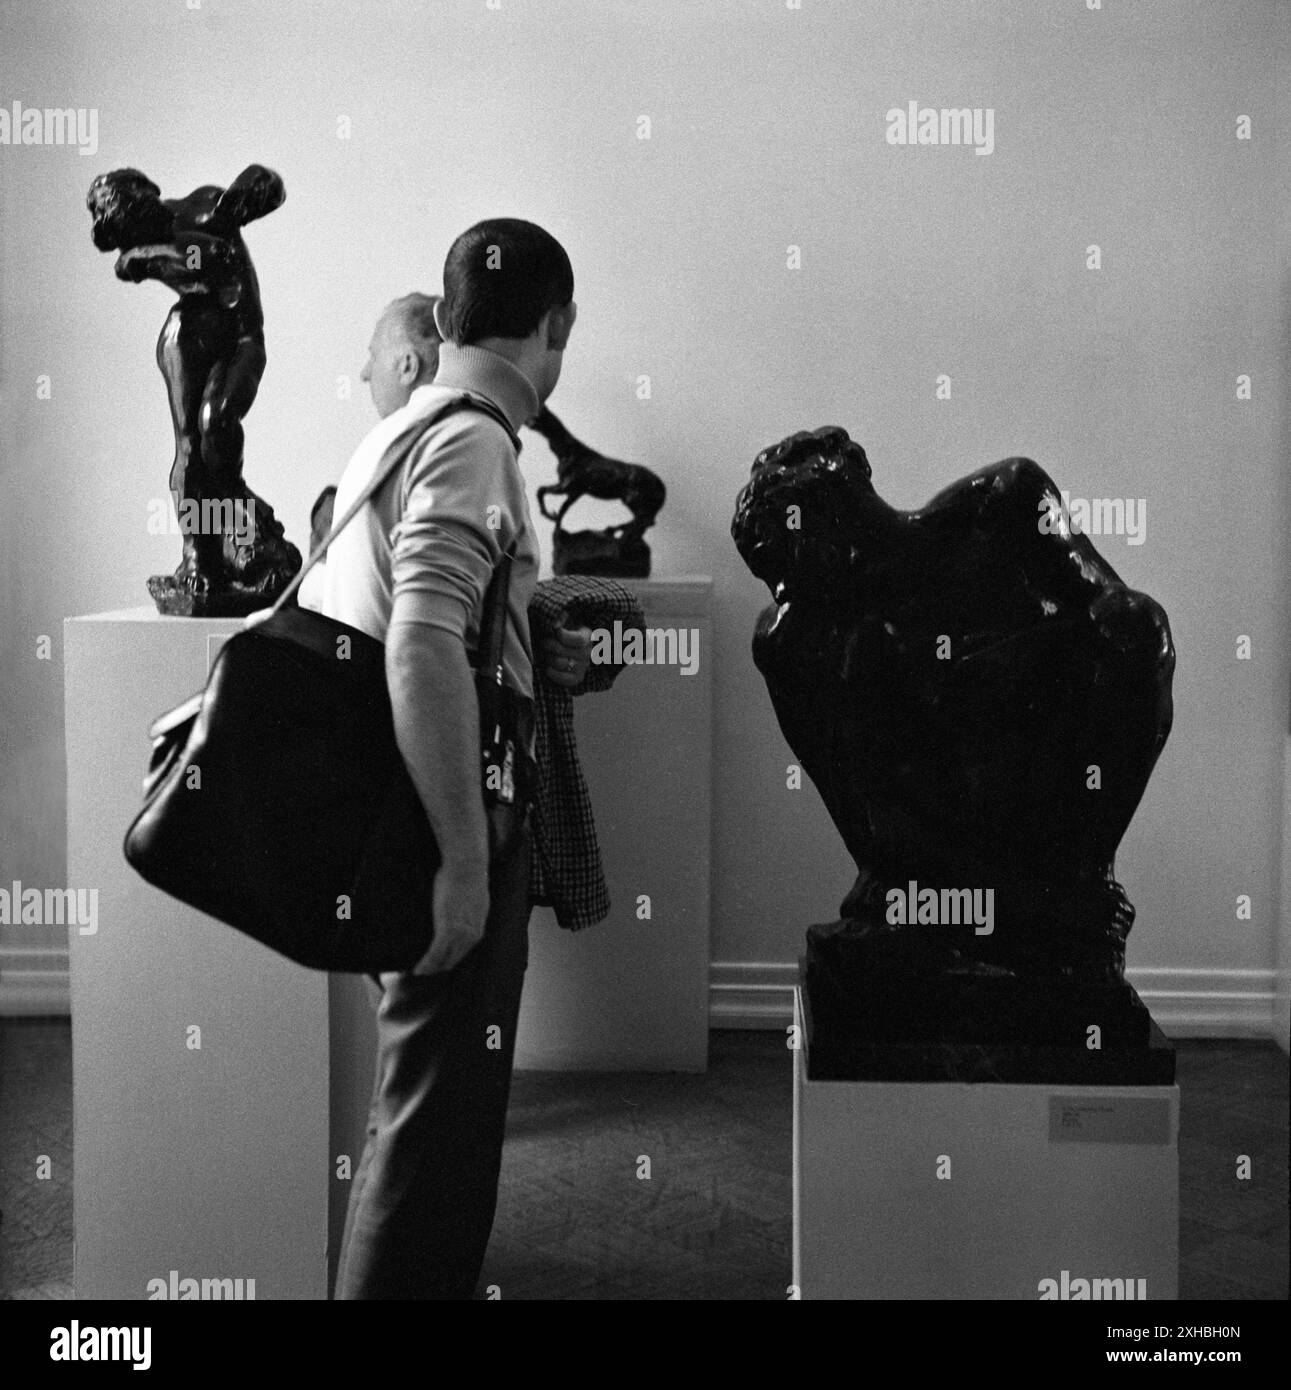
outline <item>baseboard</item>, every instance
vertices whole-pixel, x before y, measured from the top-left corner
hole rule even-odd
[[[1127,970],[1127,976],[1161,1028],[1170,1037],[1275,1038],[1276,972],[1272,969],[1261,970],[1245,969],[1218,970],[1147,967]]]
[[[1279,1002],[1274,971],[1149,968],[1131,969],[1127,974],[1165,1034],[1174,1037],[1276,1038]],[[792,1023],[792,990],[798,976],[795,962],[714,962],[710,968],[709,1020],[711,1028],[783,1030]],[[0,1016],[65,1015],[71,1011],[67,951],[57,948],[0,946]]]
[[[67,948],[0,945],[0,1017],[43,1015],[66,1015],[70,1013],[70,984]]]
[[[1277,954],[1278,970],[1275,984],[1276,998],[1274,1007],[1275,1035],[1282,1050],[1291,1054],[1291,733],[1284,744],[1282,827],[1282,850],[1280,880]]]
[[[712,1029],[787,1029],[793,1022],[792,990],[798,979],[797,963],[747,962],[714,962],[710,968],[709,1022]]]
[[[1155,968],[1130,969],[1126,974],[1164,1032],[1173,1037],[1275,1038],[1275,971],[1271,970],[1218,970]],[[797,980],[796,962],[714,962],[710,972],[710,1027],[721,1029],[785,1029],[792,1023],[792,989]]]

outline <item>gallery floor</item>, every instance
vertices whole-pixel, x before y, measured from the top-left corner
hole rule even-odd
[[[714,1032],[707,1075],[519,1073],[515,1080],[497,1221],[484,1276],[506,1299],[783,1299],[790,1282],[791,1059],[780,1033]],[[1271,1043],[1190,1040],[1178,1045],[1181,1093],[1181,1298],[1277,1301],[1288,1294],[1287,1231],[1288,1062]],[[67,1019],[0,1019],[0,1298],[59,1299],[71,1296],[71,1032]],[[1252,1157],[1251,1180],[1235,1180],[1238,1154]],[[33,1178],[39,1153],[53,1159],[49,1180]]]

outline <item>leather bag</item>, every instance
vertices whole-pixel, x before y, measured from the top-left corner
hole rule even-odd
[[[395,740],[383,644],[356,628],[294,604],[295,592],[308,571],[406,456],[406,434],[386,454],[369,484],[265,617],[257,613],[219,649],[205,689],[152,724],[153,758],[144,784],[145,804],[125,834],[125,858],[147,882],[309,968],[370,974],[410,969],[427,950],[433,934],[431,889],[440,858],[428,819]],[[524,731],[532,703],[503,684],[501,655],[513,547],[497,566],[486,595],[475,676],[481,707],[481,771],[493,858],[500,854],[499,826],[516,827],[533,781]],[[416,424],[417,434],[458,408],[482,410],[513,431],[490,401],[465,393]]]

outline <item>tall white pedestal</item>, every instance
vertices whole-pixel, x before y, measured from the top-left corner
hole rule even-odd
[[[550,909],[534,909],[530,925],[530,953],[517,1040],[516,1067],[529,1069],[703,1071],[707,1066],[710,888],[712,693],[711,578],[621,581],[639,595],[648,627],[693,629],[699,634],[698,671],[686,676],[675,665],[626,667],[609,691],[574,700],[575,731],[582,765],[589,788],[613,908],[607,920],[577,933],[559,928]]]
[[[205,685],[209,659],[239,621],[163,618],[145,608],[68,620],[65,625],[69,885],[99,890],[97,933],[70,932],[74,1107],[75,1290],[77,1298],[147,1298],[151,1279],[241,1279],[244,1298],[253,1278],[255,1299],[326,1297],[329,1175],[328,982],[150,887],[125,863],[121,845],[142,800],[141,783],[149,758],[148,726],[155,717]]]
[[[259,1298],[326,1298],[350,1185],[335,1176],[338,1155],[358,1163],[374,1064],[374,1023],[361,979],[309,972],[148,886],[125,862],[121,842],[141,803],[152,719],[205,685],[210,662],[239,620],[163,618],[143,608],[67,620],[65,627],[69,886],[98,889],[98,929],[92,936],[70,930],[74,1084],[75,1289],[80,1298],[146,1298],[153,1279],[241,1280]],[[667,666],[631,666],[608,692],[577,700],[576,726],[614,906],[610,919],[581,933],[563,931],[546,908],[534,911],[517,1066],[702,1071],[707,1058],[711,697],[710,580],[636,581],[650,625],[698,629],[700,666],[693,676]]]
[[[1178,1086],[1108,1087],[809,1080],[800,990],[795,990],[795,1018],[804,1046],[795,1054],[793,1279],[803,1299],[1038,1299],[1045,1279],[1079,1293],[1076,1280],[1120,1280],[1154,1300],[1176,1299],[1178,1236]],[[1116,1285],[1099,1285],[1098,1297],[1116,1297]]]

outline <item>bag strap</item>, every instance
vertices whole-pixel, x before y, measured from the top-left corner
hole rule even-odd
[[[502,425],[518,451],[522,444],[509,421],[489,400],[472,393],[463,393],[426,417],[420,418],[392,442],[375,471],[371,480],[319,547],[312,552],[291,583],[269,610],[260,610],[245,621],[245,626],[252,626],[275,614],[291,600],[309,572],[325,555],[329,547],[369,500],[377,492],[406,457],[405,445],[411,436],[418,435],[459,409],[472,409],[491,416]],[[501,610],[505,613],[506,599],[504,591]]]
[[[483,621],[479,637],[479,662],[476,671],[491,683],[503,686],[503,665],[502,656],[507,615],[510,576],[517,546],[514,541],[503,555],[494,571],[485,597]]]

